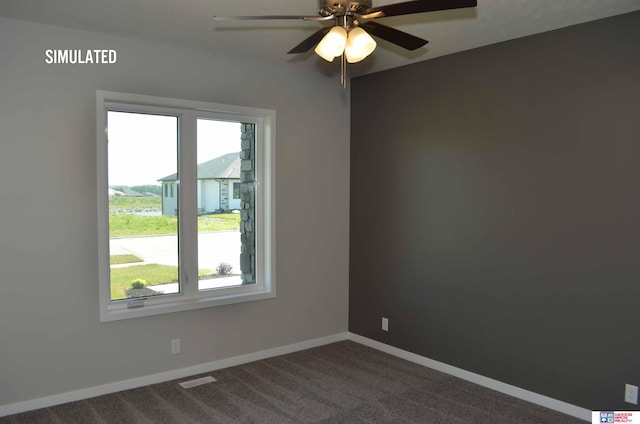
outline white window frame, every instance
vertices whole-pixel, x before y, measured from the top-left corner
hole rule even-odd
[[[274,110],[106,91],[99,90],[96,94],[97,104],[97,192],[98,266],[100,321],[105,322],[272,298],[276,297],[275,268],[275,128],[276,115]],[[150,297],[140,301],[130,299],[111,301],[110,289],[108,183],[107,112],[111,110],[178,116],[179,140],[178,168],[180,173],[178,183],[179,224],[180,274],[181,288],[180,293]],[[196,124],[198,118],[210,119],[255,124],[256,204],[255,208],[256,224],[256,266],[255,273],[256,283],[210,290],[199,290],[197,276],[197,249]]]

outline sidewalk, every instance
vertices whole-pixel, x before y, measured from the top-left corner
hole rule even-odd
[[[158,264],[174,266],[178,266],[178,240],[176,235],[163,235],[159,236],[110,238],[110,255],[117,255],[132,254],[144,260],[141,262],[113,265],[111,269],[152,264]],[[239,231],[227,231],[223,232],[201,233],[198,237],[198,265],[199,269],[215,270],[221,262],[231,263],[233,273],[240,273],[240,258],[241,244]],[[198,288],[202,290],[241,285],[242,281],[240,275],[226,277],[198,280]],[[178,282],[158,285],[149,286],[149,289],[167,294],[179,293],[179,287]]]
[[[151,263],[178,266],[178,244],[176,235],[165,235],[161,236],[114,238],[110,240],[110,255],[132,254],[142,259],[146,263]],[[198,265],[200,269],[207,269],[214,270],[222,261],[231,264],[233,272],[240,273],[240,258],[241,244],[239,231],[227,231],[223,232],[201,233],[198,238]]]
[[[242,285],[241,276],[232,276],[230,277],[225,277],[201,280],[199,280],[199,290],[203,290],[219,288]],[[170,283],[166,284],[149,286],[147,287],[151,289],[166,294],[179,293],[179,288],[178,283]]]

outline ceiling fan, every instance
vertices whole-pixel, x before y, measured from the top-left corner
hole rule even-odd
[[[293,54],[306,52],[315,46],[315,52],[324,59],[330,62],[337,57],[341,57],[342,69],[342,83],[346,88],[346,64],[360,62],[375,50],[377,44],[371,35],[378,37],[409,50],[414,50],[425,45],[428,41],[374,21],[379,18],[461,8],[473,7],[477,6],[477,0],[415,0],[375,7],[372,6],[372,0],[318,0],[318,16],[305,16],[283,15],[213,17],[217,21],[232,20],[294,20],[317,21],[333,21],[333,25],[321,28],[292,49],[288,53]]]

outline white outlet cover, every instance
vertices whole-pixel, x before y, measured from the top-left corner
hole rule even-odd
[[[388,331],[388,328],[389,322],[388,318],[383,317],[382,320],[382,330],[384,331]]]
[[[180,353],[181,348],[180,347],[180,339],[174,339],[172,340],[171,341],[171,352],[172,354],[176,354]]]
[[[638,405],[638,386],[633,385],[629,384],[625,384],[625,402],[630,403],[636,405]]]

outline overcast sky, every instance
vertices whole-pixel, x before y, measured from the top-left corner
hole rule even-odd
[[[177,172],[177,118],[157,115],[150,115],[120,112],[108,112],[109,163],[109,186],[158,184],[157,180]],[[240,124],[218,121],[198,120],[198,162],[201,163],[227,153],[240,151]]]

